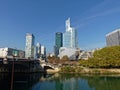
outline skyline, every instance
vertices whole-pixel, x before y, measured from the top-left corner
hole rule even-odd
[[[48,52],[52,52],[53,51],[53,47],[55,44],[55,34],[56,32],[60,32],[64,33],[65,31],[65,20],[70,17],[71,19],[71,25],[77,29],[78,33],[78,43],[80,48],[85,49],[89,49],[102,47],[106,46],[106,40],[105,38],[106,34],[116,29],[120,28],[120,16],[119,18],[120,10],[120,1],[118,0],[90,0],[92,1],[84,0],[58,0],[51,0],[53,1],[47,0],[38,0],[34,1],[30,0],[24,0],[18,1],[14,0],[8,1],[10,0],[1,0],[0,3],[0,13],[1,11],[0,18],[0,47],[10,47],[25,50],[25,37],[26,33],[29,33],[34,34],[35,38],[35,44],[38,42],[46,47]]]

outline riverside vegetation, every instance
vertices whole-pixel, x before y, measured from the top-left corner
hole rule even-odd
[[[78,61],[78,65],[76,66],[70,66],[62,67],[60,72],[67,73],[71,73],[69,72],[74,73],[74,72],[77,73],[120,73],[120,46],[112,46],[110,47],[106,47],[99,50],[96,50],[93,55],[93,57],[88,59],[89,60],[80,60]]]
[[[106,47],[102,49],[98,50],[95,51],[92,58],[89,58],[89,59],[85,61],[86,60],[81,60],[79,63],[79,65],[81,65],[85,67],[94,68],[120,68],[120,46],[114,46],[110,47]]]

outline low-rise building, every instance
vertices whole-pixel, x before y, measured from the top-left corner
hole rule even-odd
[[[88,60],[88,58],[93,57],[93,52],[88,51],[90,52],[86,51],[81,51],[79,55],[79,59],[84,60]]]
[[[92,57],[93,57],[93,55],[96,50],[100,50],[102,48],[95,48],[95,49],[88,51],[81,50],[79,55],[79,59],[86,60],[87,60]]]
[[[4,48],[0,48],[0,57],[3,58],[7,57],[12,58],[13,57],[24,58],[25,56],[25,51],[20,50],[6,47]]]
[[[77,60],[77,56],[79,55],[78,51],[79,53],[79,49],[73,48],[61,47],[59,51],[59,56],[61,60],[63,57],[64,56],[68,56],[69,60]]]

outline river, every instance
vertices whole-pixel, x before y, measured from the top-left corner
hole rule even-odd
[[[24,74],[16,73],[18,74],[14,74],[13,85],[13,90],[119,90],[120,88],[120,75],[97,75],[81,74],[57,74],[59,73],[53,74],[40,74],[36,73],[28,74]],[[1,73],[0,76],[0,90],[11,90],[11,75],[7,73]]]

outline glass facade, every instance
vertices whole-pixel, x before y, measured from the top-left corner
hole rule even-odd
[[[40,58],[41,52],[41,46],[38,42],[36,46],[36,51],[35,56],[36,54],[36,58]]]
[[[77,29],[76,31],[73,27],[72,29],[71,33],[72,31],[71,36],[71,47],[76,48],[78,47],[77,36]]]
[[[25,53],[25,57],[28,58],[34,58],[34,43],[35,41],[34,40],[35,38],[33,34],[31,34],[27,33],[26,36],[26,40]]]
[[[66,47],[77,48],[78,47],[77,34],[77,30],[75,28],[71,27],[70,26],[70,17],[67,21],[66,19],[66,31],[63,35],[63,46]]]
[[[63,34],[61,32],[57,32],[56,34],[55,41],[55,48],[54,46],[55,52],[56,57],[59,53],[60,46],[61,48],[63,45]]]
[[[58,48],[62,47],[63,43],[62,44],[63,40],[63,36],[61,32],[57,32],[56,35],[56,39],[55,37],[56,41],[55,39],[55,44]]]
[[[116,30],[106,35],[106,40],[107,46],[113,46],[120,45],[120,29],[118,30]]]
[[[65,32],[63,35],[63,46],[66,47],[71,47],[71,33],[69,32]]]

